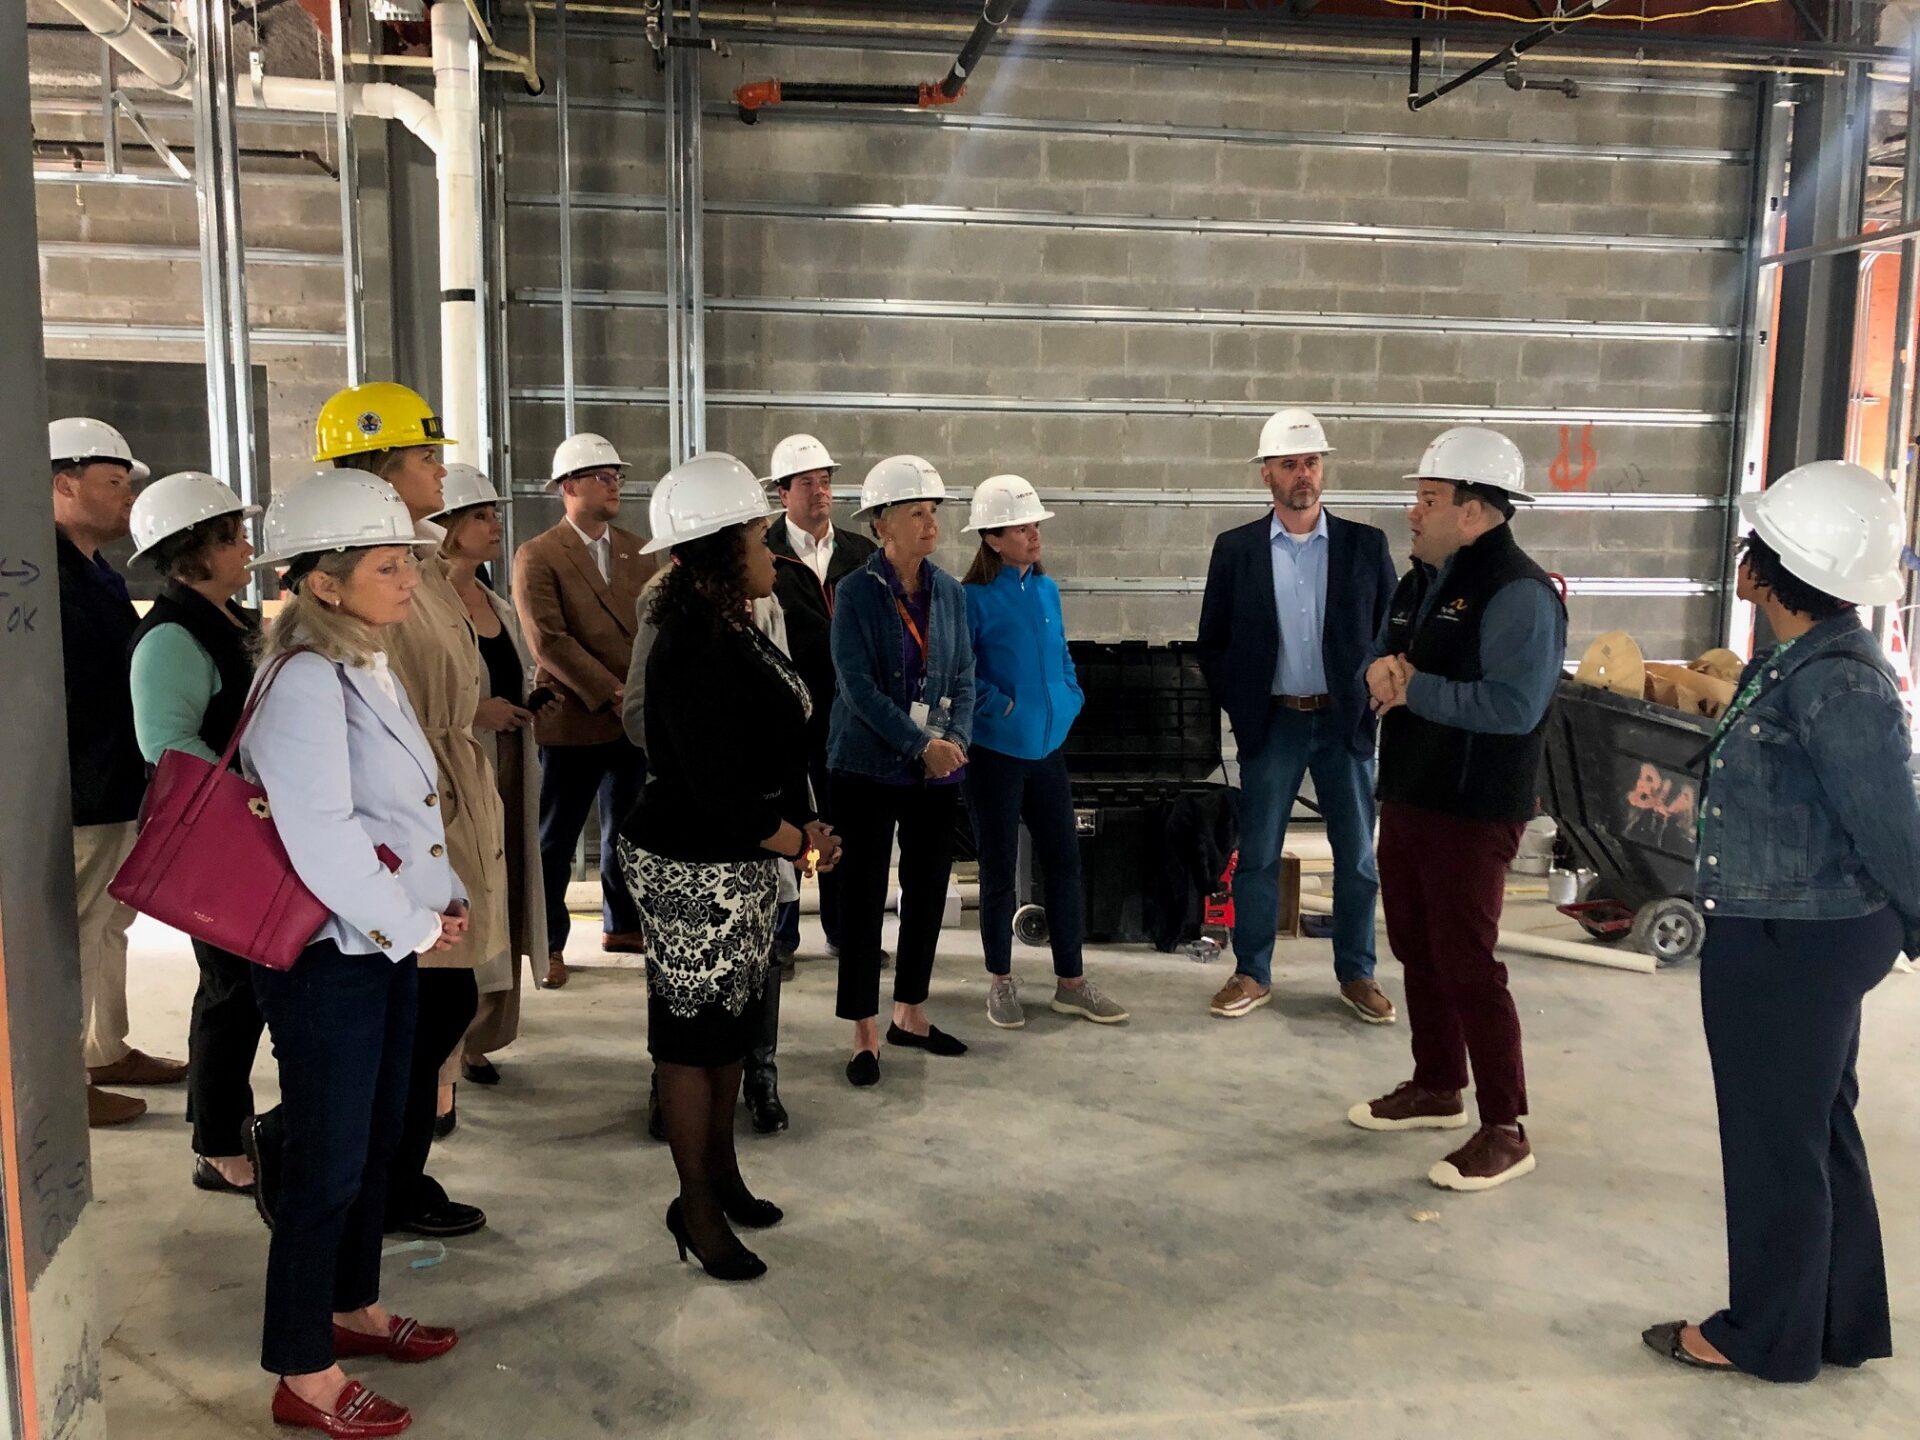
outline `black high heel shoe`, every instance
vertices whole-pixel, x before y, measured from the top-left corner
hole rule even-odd
[[[681,1202],[677,1197],[669,1206],[666,1215],[666,1225],[676,1242],[680,1260],[684,1263],[690,1251],[710,1277],[729,1282],[754,1280],[764,1275],[768,1268],[764,1261],[742,1245],[726,1255],[710,1261],[694,1247],[688,1233]]]
[[[750,1228],[763,1229],[777,1225],[784,1217],[784,1211],[772,1202],[749,1195],[742,1200],[723,1203],[722,1210],[727,1219],[735,1224]]]

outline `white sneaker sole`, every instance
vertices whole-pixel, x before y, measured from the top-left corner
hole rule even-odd
[[[1105,1016],[1099,1015],[1080,1007],[1062,1003],[1056,1000],[1049,1003],[1050,1007],[1055,1013],[1082,1018],[1096,1024],[1104,1025],[1125,1023],[1130,1017],[1129,1013],[1123,1011],[1117,1015]]]
[[[1012,1030],[1024,1028],[1026,1024],[1024,1016],[1020,1019],[1011,1022],[998,1019],[989,1011],[987,1017],[991,1025],[1004,1030]]]
[[[1340,997],[1342,1003],[1358,1018],[1365,1023],[1373,1025],[1392,1025],[1397,1023],[1397,1012],[1390,1013],[1384,1017],[1373,1014],[1343,994]]]
[[[1270,992],[1239,1006],[1231,1007],[1210,1006],[1210,1014],[1220,1018],[1240,1018],[1270,1003],[1272,997]]]
[[[1490,1190],[1533,1172],[1536,1167],[1536,1157],[1530,1154],[1505,1171],[1490,1177],[1465,1177],[1449,1162],[1444,1160],[1435,1165],[1428,1173],[1428,1179],[1435,1187],[1458,1192],[1475,1193]]]
[[[1352,1107],[1347,1114],[1349,1122],[1359,1128],[1380,1132],[1403,1131],[1423,1129],[1448,1130],[1465,1128],[1470,1121],[1465,1108],[1456,1114],[1445,1116],[1421,1116],[1395,1120],[1380,1119],[1371,1112],[1371,1102],[1363,1102]]]

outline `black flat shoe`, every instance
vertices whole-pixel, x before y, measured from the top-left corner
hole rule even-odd
[[[1643,1332],[1643,1342],[1651,1349],[1668,1359],[1685,1367],[1725,1373],[1737,1372],[1737,1367],[1730,1363],[1706,1361],[1695,1356],[1686,1350],[1681,1337],[1687,1321],[1673,1321],[1656,1325]]]
[[[886,1038],[889,1044],[909,1048],[921,1049],[932,1055],[946,1057],[957,1057],[967,1053],[967,1047],[963,1042],[931,1025],[927,1036],[920,1036],[903,1029],[896,1024],[890,1024]]]
[[[472,1234],[486,1227],[487,1219],[483,1211],[473,1206],[446,1200],[407,1221],[387,1228],[387,1233],[406,1233],[434,1239],[455,1238]]]
[[[880,1070],[877,1053],[863,1049],[852,1058],[845,1069],[849,1083],[857,1087],[868,1087],[877,1085],[880,1080]]]
[[[479,1062],[463,1062],[462,1071],[463,1079],[470,1083],[488,1086],[498,1085],[500,1081],[500,1072],[491,1062],[483,1057]]]
[[[777,1225],[784,1217],[784,1210],[771,1202],[748,1195],[742,1200],[723,1204],[722,1209],[727,1219],[735,1224],[756,1229],[765,1229]]]
[[[270,1112],[270,1117],[250,1116],[242,1125],[241,1138],[243,1152],[253,1166],[256,1182],[252,1192],[256,1210],[265,1226],[271,1231],[274,1224],[274,1212],[278,1201],[283,1139],[277,1121],[277,1112]]]
[[[252,1196],[256,1187],[252,1185],[238,1185],[228,1180],[206,1157],[196,1156],[192,1174],[192,1183],[195,1188],[213,1193]]]
[[[457,1127],[457,1102],[445,1115],[436,1115],[433,1126],[434,1139],[443,1140],[449,1137]]]
[[[676,1243],[680,1260],[684,1263],[690,1251],[710,1277],[729,1282],[749,1281],[762,1277],[769,1267],[756,1255],[738,1242],[731,1252],[710,1260],[694,1248],[688,1233],[680,1200],[676,1198],[666,1211],[666,1224]]]

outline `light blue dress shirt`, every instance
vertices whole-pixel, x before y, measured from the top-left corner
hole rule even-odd
[[[1315,527],[1304,539],[1296,539],[1285,530],[1276,514],[1270,522],[1270,543],[1275,604],[1280,636],[1279,651],[1271,693],[1277,696],[1311,697],[1329,693],[1324,661],[1323,632],[1326,605],[1329,545],[1326,512],[1322,509]]]

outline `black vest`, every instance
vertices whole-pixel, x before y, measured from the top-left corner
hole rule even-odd
[[[229,601],[227,611],[244,622],[244,628],[228,619],[205,597],[176,581],[169,579],[133,635],[128,655],[152,629],[165,624],[178,624],[187,630],[213,660],[220,686],[210,699],[198,730],[202,739],[215,753],[223,753],[238,721],[254,677],[253,645],[261,624],[256,613]]]
[[[1479,733],[1427,721],[1401,705],[1382,721],[1378,790],[1380,799],[1463,818],[1525,823],[1535,814],[1538,776],[1547,725],[1546,718],[1528,735],[1513,736]],[[1508,525],[1502,525],[1458,552],[1424,621],[1415,626],[1434,580],[1434,572],[1416,564],[1400,582],[1393,597],[1388,620],[1388,654],[1406,654],[1416,670],[1447,680],[1470,683],[1481,679],[1481,624],[1487,605],[1504,586],[1518,582],[1540,583],[1559,599],[1550,577],[1519,548]]]

